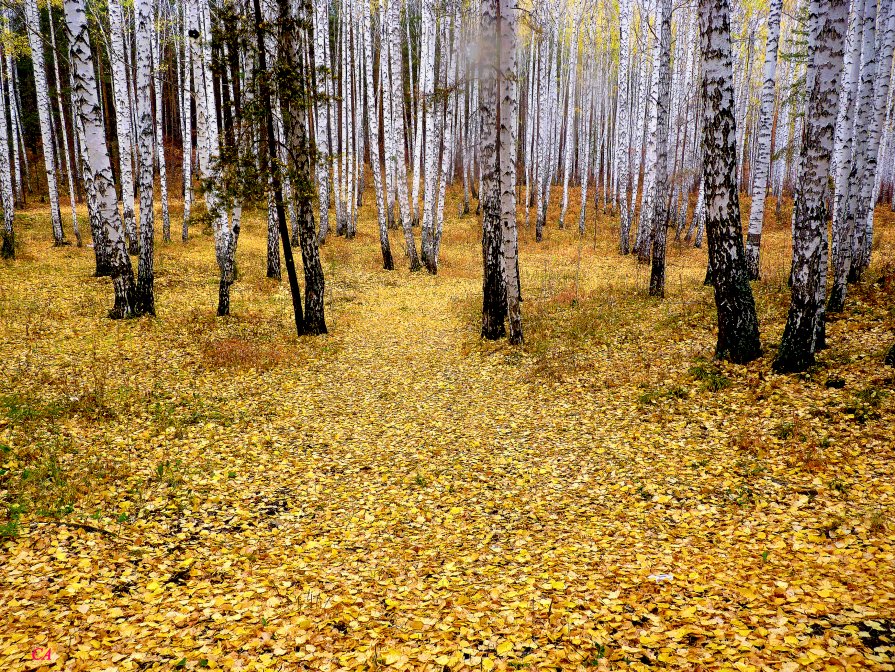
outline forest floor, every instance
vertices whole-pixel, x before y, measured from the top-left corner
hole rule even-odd
[[[397,231],[391,239],[399,271],[381,271],[373,210],[363,208],[357,240],[330,239],[323,249],[329,336],[295,339],[287,285],[265,278],[264,213],[244,217],[231,318],[215,318],[217,283],[211,236],[195,228],[188,243],[157,244],[157,317],[113,322],[104,317],[113,300],[109,279],[94,279],[92,249],[52,248],[47,210],[36,207],[17,215],[19,258],[0,266],[0,668],[86,670],[240,669],[247,670],[556,670],[673,668],[695,670],[895,669],[895,378],[881,358],[895,337],[895,216],[880,209],[874,266],[851,292],[846,314],[828,323],[829,347],[805,376],[777,376],[769,369],[788,309],[788,223],[767,225],[762,281],[755,285],[765,356],[747,367],[713,363],[715,312],[711,289],[702,286],[706,251],[671,243],[665,300],[646,298],[649,269],[616,254],[617,220],[601,217],[585,238],[557,229],[554,211],[542,245],[521,227],[524,348],[480,341],[480,229],[474,216],[458,219],[449,200],[440,274],[408,273]]]

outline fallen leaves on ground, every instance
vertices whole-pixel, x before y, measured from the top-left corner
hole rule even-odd
[[[767,232],[762,283],[756,285],[766,356],[745,368],[712,363],[714,316],[710,289],[703,288],[704,252],[672,244],[665,301],[644,298],[648,270],[614,254],[613,221],[601,215],[595,240],[552,228],[540,247],[523,228],[521,248],[526,347],[477,340],[480,252],[475,218],[448,221],[440,275],[380,271],[373,215],[365,207],[357,240],[331,239],[323,249],[330,337],[298,340],[291,336],[287,287],[264,278],[264,215],[245,217],[231,318],[213,317],[216,286],[212,240],[196,230],[190,242],[158,245],[156,318],[111,323],[103,317],[112,299],[108,281],[92,278],[92,251],[51,248],[45,213],[32,211],[19,260],[0,265],[0,359],[3,363],[0,492],[6,506],[0,561],[0,668],[87,670],[216,669],[253,670],[556,670],[675,668],[693,670],[893,669],[895,626],[893,527],[893,379],[880,357],[893,338],[891,257],[881,248],[866,283],[854,289],[847,314],[829,325],[830,347],[806,376],[775,376],[769,365],[786,316],[786,226]],[[887,218],[879,228],[889,251],[895,229]]]

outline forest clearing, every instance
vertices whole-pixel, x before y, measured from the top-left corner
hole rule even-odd
[[[527,333],[523,349],[478,339],[481,257],[477,217],[449,218],[438,276],[380,269],[374,214],[363,208],[355,241],[335,237],[323,247],[329,335],[295,339],[287,287],[264,276],[264,212],[246,214],[230,317],[214,317],[215,263],[208,235],[157,246],[158,317],[111,322],[104,316],[109,280],[95,278],[88,250],[51,247],[46,209],[25,210],[21,257],[0,267],[3,474],[19,530],[3,541],[1,669],[32,669],[34,647],[52,648],[55,669],[462,670],[517,669],[890,669],[893,620],[893,370],[880,362],[891,337],[893,216],[879,209],[880,254],[854,293],[855,309],[829,325],[829,346],[806,375],[775,375],[769,366],[787,314],[788,226],[769,225],[762,281],[754,286],[766,354],[746,367],[713,362],[712,289],[703,286],[705,252],[672,243],[666,300],[646,297],[648,274],[633,258],[616,255],[611,232],[619,220],[600,215],[596,242],[551,227],[542,244],[520,226],[520,260]]]

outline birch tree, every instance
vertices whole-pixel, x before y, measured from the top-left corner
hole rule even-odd
[[[670,96],[670,57],[672,0],[661,0],[661,17],[660,52],[657,77],[658,81],[656,104],[656,165],[654,181],[654,210],[652,222],[652,262],[649,292],[651,296],[664,297],[665,273],[665,260],[668,220],[668,181],[667,177],[668,169],[669,110]]]
[[[849,169],[841,194],[840,204],[834,224],[833,285],[828,305],[829,312],[839,312],[843,310],[847,291],[846,286],[851,269],[852,261],[861,184],[864,177],[868,143],[868,133],[855,131]],[[855,117],[855,129],[869,129],[873,112],[874,84],[876,77],[876,30],[877,0],[863,0],[863,22],[861,42],[860,72]]]
[[[54,245],[59,246],[67,244],[63,230],[56,173],[51,106],[45,68],[44,51],[39,11],[36,0],[25,0],[24,9],[29,46],[31,50],[37,103],[37,107],[46,175],[54,241]]]
[[[782,0],[771,0],[770,9],[767,22],[767,40],[765,53],[764,76],[759,115],[757,124],[758,146],[756,161],[753,170],[753,188],[746,248],[747,269],[751,280],[760,279],[760,247],[770,163],[771,147],[771,136],[773,128],[774,95],[781,14],[782,10]]]
[[[132,135],[132,112],[128,90],[128,79],[123,36],[123,24],[122,7],[119,0],[108,0],[110,61],[112,77],[119,160],[119,173],[121,185],[121,196],[124,226],[131,254],[137,254],[138,248],[134,202],[134,182],[131,139]],[[138,85],[136,95],[138,99],[141,94]],[[139,42],[136,49],[139,53]]]
[[[629,69],[629,39],[631,12],[630,0],[619,0],[619,51],[616,123],[616,134],[617,189],[620,196],[620,229],[619,252],[625,256],[630,250],[630,232],[632,215],[630,178],[629,169],[630,150],[628,109]]]
[[[398,0],[388,0],[387,9],[389,36],[390,89],[389,96],[392,109],[392,133],[386,150],[387,156],[393,168],[400,211],[400,219],[405,238],[406,251],[411,272],[422,269],[415,242],[412,226],[412,215],[408,196],[407,173],[403,116],[401,109],[403,98],[403,89],[401,37]]]
[[[132,268],[126,245],[103,125],[101,121],[92,50],[90,44],[85,0],[65,0],[64,5],[69,51],[69,60],[73,83],[72,95],[83,139],[83,151],[85,159],[84,174],[88,196],[92,195],[98,223],[101,227],[112,278],[115,296],[114,306],[108,317],[115,319],[130,317],[135,313],[135,287]]]
[[[818,346],[819,321],[823,320],[823,305],[825,297],[827,272],[827,208],[830,167],[844,53],[844,39],[847,26],[848,0],[814,0],[811,8],[818,14],[812,23],[818,33],[811,40],[814,44],[811,67],[813,72],[800,158],[801,165],[794,200],[792,284],[791,304],[782,340],[772,368],[778,372],[804,371],[814,363],[814,354]]]
[[[161,31],[155,30],[151,23],[151,58],[155,75],[152,79],[152,84],[155,102],[154,138],[160,185],[160,196],[162,211],[163,238],[164,242],[170,242],[171,238],[165,153],[165,147],[163,133],[163,112],[162,77],[168,70],[167,66],[162,64],[160,57],[161,49]],[[150,21],[152,18],[152,12],[150,7]],[[139,97],[140,91],[135,94]]]
[[[331,173],[330,167],[331,105],[331,81],[329,43],[329,0],[315,0],[313,5],[314,31],[313,53],[316,72],[317,93],[315,107],[315,126],[318,155],[316,166],[319,200],[319,240],[321,244],[325,242],[329,228],[330,183]]]
[[[370,144],[370,158],[373,175],[380,244],[384,270],[394,270],[394,263],[390,247],[382,171],[382,157],[380,145],[380,135],[379,118],[382,82],[380,77],[379,87],[374,87],[373,66],[373,45],[371,20],[369,3],[363,2],[362,8],[364,47],[364,63],[366,82],[366,91]]]
[[[481,0],[482,29],[480,49],[485,63],[481,85],[482,157],[483,262],[484,266],[482,336],[489,339],[499,338],[506,333],[505,321],[509,320],[509,343],[520,344],[523,339],[521,316],[516,223],[516,122],[518,114],[518,99],[516,81],[516,8],[513,0]]]
[[[3,82],[0,78],[0,204],[3,210],[2,244],[0,244],[0,257],[9,259],[15,257],[14,210],[14,200],[10,159],[7,117],[5,96],[3,94]]]
[[[182,10],[183,32],[182,30],[183,50],[181,108],[181,114],[183,122],[182,141],[183,160],[182,164],[183,184],[183,216],[181,237],[183,242],[188,241],[189,229],[189,223],[191,215],[193,196],[192,175],[193,151],[192,78],[192,52],[189,31],[189,22],[186,15],[188,10],[185,4]]]
[[[706,231],[708,236],[709,261],[718,319],[718,334],[715,357],[737,363],[745,363],[758,357],[761,353],[756,309],[746,269],[742,236],[737,178],[736,135],[730,37],[729,0],[699,0],[698,6],[703,74],[701,92],[704,109],[703,130],[703,175]]]
[[[327,333],[324,315],[324,302],[325,282],[319,255],[317,232],[313,214],[314,182],[313,158],[315,149],[305,121],[313,105],[310,68],[305,58],[309,44],[309,28],[312,17],[312,8],[309,0],[278,0],[281,37],[281,75],[278,79],[278,88],[283,107],[284,121],[284,137],[289,160],[292,166],[291,182],[296,203],[305,283],[304,333],[312,335]],[[284,251],[288,242],[284,239]]]
[[[135,87],[137,122],[136,127],[138,156],[140,207],[140,239],[135,308],[137,314],[155,315],[153,254],[154,250],[154,163],[153,158],[154,136],[151,99],[152,71],[153,9],[151,0],[136,0],[136,27],[135,34],[136,56],[136,76]]]

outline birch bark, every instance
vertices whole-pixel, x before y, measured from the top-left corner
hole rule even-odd
[[[757,158],[753,171],[754,179],[746,248],[747,267],[750,279],[757,280],[760,276],[760,247],[769,172],[774,103],[774,95],[782,0],[772,0],[767,23],[767,39],[764,69],[764,78],[758,122],[758,147]]]
[[[24,12],[29,45],[31,51],[42,145],[50,205],[54,245],[59,246],[67,244],[63,230],[55,166],[52,118],[44,57],[44,48],[40,20],[40,15],[36,0],[25,0]]]
[[[847,26],[848,0],[822,0],[811,5],[819,10],[813,54],[813,86],[810,90],[802,145],[800,174],[796,185],[793,250],[792,299],[784,334],[773,367],[776,372],[804,371],[814,363],[814,353],[818,346],[819,320],[823,319],[822,311],[826,285],[826,241],[828,185],[844,52],[844,39]]]
[[[703,62],[702,97],[704,108],[703,133],[703,176],[705,195],[705,225],[708,236],[709,260],[718,318],[718,335],[715,357],[739,363],[749,362],[760,355],[758,324],[754,301],[746,270],[741,227],[737,175],[736,144],[730,38],[729,0],[699,0],[700,43]]]
[[[153,150],[154,146],[151,94],[152,76],[153,9],[151,0],[137,0],[135,40],[136,52],[136,79],[135,86],[137,121],[137,136],[140,206],[140,241],[135,306],[135,313],[155,315],[153,254],[154,250],[154,172]]]
[[[130,317],[134,314],[135,288],[131,263],[127,252],[103,124],[101,122],[97,88],[89,37],[85,0],[65,0],[64,6],[69,47],[69,55],[73,84],[72,96],[83,135],[83,149],[86,161],[84,173],[88,196],[93,195],[95,212],[102,228],[103,241],[108,257],[115,295],[114,307],[109,313],[109,317],[115,319]]]
[[[132,134],[131,116],[132,112],[128,93],[127,72],[125,60],[125,50],[123,40],[123,27],[122,8],[119,0],[108,0],[110,61],[111,62],[115,115],[119,153],[119,171],[121,186],[121,198],[123,206],[123,222],[131,254],[137,254],[139,248],[137,238],[134,205],[134,177],[131,140]]]

